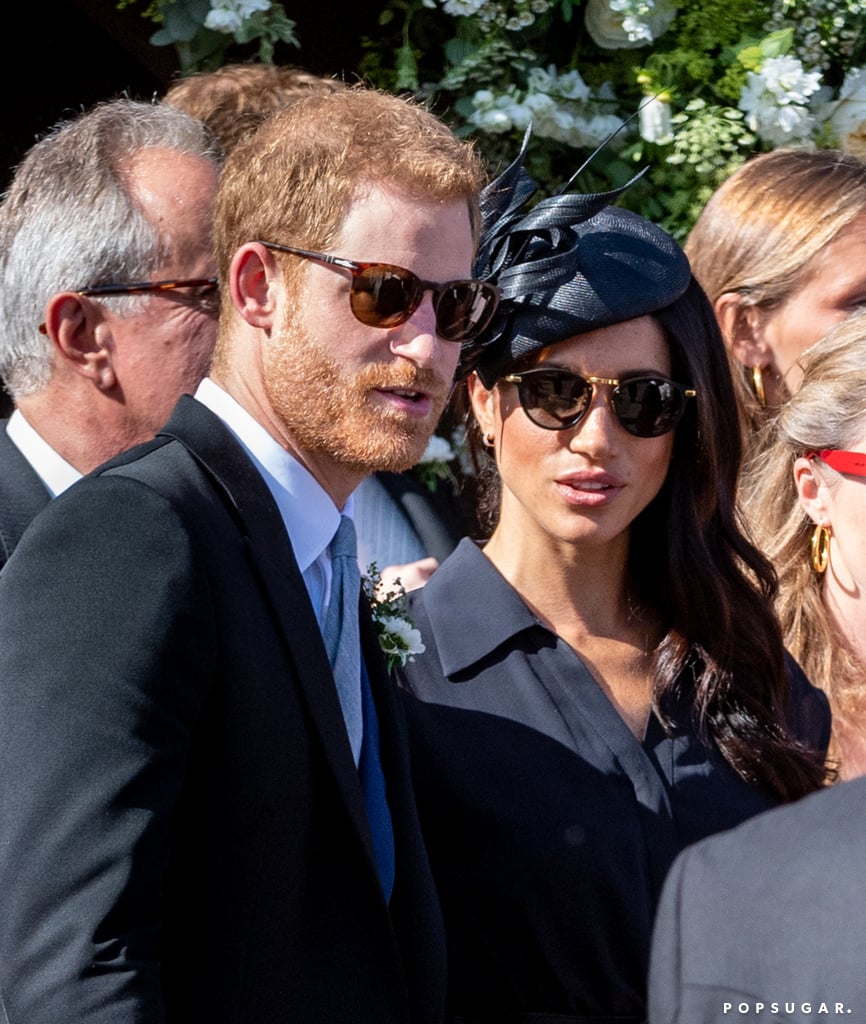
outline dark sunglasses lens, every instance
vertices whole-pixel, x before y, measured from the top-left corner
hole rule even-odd
[[[441,338],[451,341],[466,341],[480,334],[489,323],[498,305],[498,292],[494,287],[483,282],[469,281],[456,281],[444,286],[435,301],[437,331]]]
[[[634,436],[646,438],[661,436],[674,428],[681,418],[685,408],[685,395],[677,384],[663,379],[637,378],[622,383],[615,388],[612,395],[613,409],[623,428]]]
[[[591,385],[584,379],[574,374],[552,371],[526,373],[519,385],[519,396],[522,408],[533,422],[546,429],[563,429],[575,425],[585,413],[591,400],[592,392]]]
[[[377,266],[367,268],[354,278],[350,298],[352,312],[359,321],[369,326],[386,327],[398,326],[409,318],[421,300],[420,281],[414,274],[396,267]]]

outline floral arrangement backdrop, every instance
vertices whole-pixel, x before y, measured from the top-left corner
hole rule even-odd
[[[866,155],[866,0],[385,0],[380,18],[381,34],[367,40],[364,73],[377,84],[393,90],[410,90],[429,98],[460,132],[475,136],[494,167],[514,156],[527,126],[533,125],[528,167],[548,191],[556,190],[600,144],[604,146],[577,182],[588,189],[623,184],[642,166],[650,167],[644,179],[627,192],[622,201],[683,238],[712,191],[752,153],[787,145],[836,146]]]
[[[526,164],[545,191],[556,191],[601,146],[576,180],[579,187],[594,189],[621,185],[644,166],[649,170],[620,200],[683,237],[712,191],[752,153],[787,145],[838,147],[866,156],[866,0],[382,0],[378,23],[363,42],[364,57],[358,73],[377,86],[422,97],[461,134],[475,138],[495,171],[515,156],[528,124],[533,128]],[[143,13],[159,25],[153,44],[177,46],[185,70],[218,65],[230,43],[256,44],[258,59],[270,60],[278,40],[302,47],[282,4],[265,0],[153,0]]]
[[[556,191],[592,156],[575,180],[580,188],[605,188],[622,184],[645,166],[649,171],[621,200],[683,238],[712,191],[751,154],[784,145],[837,146],[866,157],[866,0],[382,0],[378,23],[364,41],[359,75],[377,86],[422,97],[462,135],[475,137],[493,172],[514,158],[527,126],[533,127],[526,165],[545,191]],[[298,62],[303,63],[302,44],[282,4],[266,0],[153,0],[139,12],[157,23],[154,45],[176,45],[184,72],[218,66],[230,44],[254,44],[253,58],[271,60],[277,41],[300,47]],[[137,0],[120,0],[120,8]]]

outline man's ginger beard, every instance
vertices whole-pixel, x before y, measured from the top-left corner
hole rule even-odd
[[[417,464],[445,407],[452,383],[429,368],[419,368],[399,355],[386,363],[370,363],[353,373],[322,353],[312,340],[301,315],[289,311],[282,331],[270,338],[263,353],[265,391],[273,409],[302,451],[323,453],[341,465],[364,474],[380,471],[400,472]],[[421,420],[371,400],[371,391],[380,388],[400,388],[424,391],[432,397],[432,413]]]

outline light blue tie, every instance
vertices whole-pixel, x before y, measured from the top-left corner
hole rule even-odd
[[[379,755],[379,735],[375,706],[361,651],[358,615],[360,592],[360,573],[358,565],[355,528],[351,519],[342,515],[339,527],[329,547],[332,566],[331,594],[323,626],[325,645],[331,664],[355,761],[358,766],[379,877],[386,899],[390,899],[395,873],[394,838],[383,773]]]
[[[329,546],[332,569],[332,579],[330,597],[323,625],[323,635],[327,652],[332,668],[355,763],[359,762],[363,733],[363,719],[361,695],[361,652],[358,615],[360,591],[360,573],[358,565],[355,529],[352,520],[346,516],[341,516],[340,525]]]

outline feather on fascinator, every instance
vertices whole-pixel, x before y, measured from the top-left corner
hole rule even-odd
[[[539,187],[522,165],[529,138],[528,131],[517,159],[482,190],[481,203],[482,230],[472,276],[497,284],[502,295],[497,311],[486,331],[462,347],[460,377],[475,369],[487,388],[525,356],[570,337],[659,310],[671,304],[686,290],[692,275],[684,251],[669,234],[640,215],[611,205],[641,174],[620,188],[601,193],[556,195],[540,200],[529,212],[521,212]],[[563,188],[571,185],[580,169]]]

